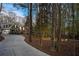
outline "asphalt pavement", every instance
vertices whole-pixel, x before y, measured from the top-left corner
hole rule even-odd
[[[26,39],[21,35],[6,35],[4,36],[5,38],[6,39],[1,42],[0,43],[0,56],[49,56],[49,55],[43,52],[42,52],[35,48],[31,46],[23,40]]]

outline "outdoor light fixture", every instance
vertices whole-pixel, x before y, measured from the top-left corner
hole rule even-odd
[[[20,30],[23,30],[21,29],[23,28],[19,27]]]
[[[25,30],[24,26],[23,29],[24,30]]]
[[[16,29],[16,24],[15,27]]]

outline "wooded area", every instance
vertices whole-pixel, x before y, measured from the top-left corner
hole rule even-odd
[[[15,7],[18,7],[17,5],[19,5],[19,9],[20,8],[28,8],[28,16],[26,16],[26,21],[25,25],[26,31],[24,34],[26,38],[25,41],[40,49],[40,50],[42,49],[45,50],[43,49],[47,50],[44,52],[49,51],[46,53],[53,55],[55,54],[52,54],[54,50],[57,54],[55,55],[79,55],[79,4],[75,3],[76,4],[70,3],[26,3],[22,4],[18,3],[19,4],[14,4]],[[0,10],[1,12],[1,7]]]
[[[41,4],[41,3],[39,4],[31,4],[33,6],[29,6],[30,4],[28,4],[29,8],[32,9],[28,12],[31,14],[32,14],[32,16],[29,16],[29,19],[26,20],[29,20],[29,25],[32,27],[30,28],[29,41],[32,42],[33,40],[37,40],[41,41],[39,43],[41,47],[44,46],[43,41],[49,40],[50,42],[51,40],[51,46],[52,49],[58,51],[59,53],[59,50],[61,55],[61,50],[63,49],[67,49],[65,50],[62,51],[65,52],[63,55],[69,55],[67,54],[72,55],[77,55],[79,51],[78,52],[78,48],[79,32],[79,25],[78,27],[79,23],[78,17],[79,13],[79,9],[78,11],[79,7],[78,8],[79,4],[65,4],[55,3],[45,4],[47,3],[43,4],[45,3]],[[36,19],[34,20],[34,19],[30,19],[34,16],[33,15],[32,11],[33,12],[35,11],[36,13],[36,17],[35,15]],[[50,43],[46,43],[45,44],[50,46],[49,44],[50,44]],[[34,23],[33,20],[36,21]],[[68,52],[67,47],[69,50]],[[71,47],[68,47],[69,45]],[[33,42],[32,44],[34,44]],[[77,49],[77,53],[76,51]],[[26,24],[25,25],[26,27]]]

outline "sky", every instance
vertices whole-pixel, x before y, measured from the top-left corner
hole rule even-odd
[[[26,7],[26,9],[18,8],[14,7],[12,3],[7,3],[5,4],[4,2],[3,7],[3,9],[7,11],[12,11],[18,15],[19,16],[27,16],[28,15],[28,11]]]
[[[3,3],[3,9],[9,12],[13,12],[18,16],[25,17],[23,16],[28,16],[28,8],[22,8],[24,9],[20,8],[17,8],[13,6],[13,3]],[[32,11],[33,22],[35,22],[36,11]]]

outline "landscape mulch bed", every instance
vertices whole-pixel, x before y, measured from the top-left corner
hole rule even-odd
[[[79,43],[78,45],[79,42],[77,42],[77,43],[72,41],[66,42],[61,42],[60,45],[60,51],[53,50],[51,44],[52,46],[52,44],[51,40],[42,40],[41,43],[42,43],[40,47],[40,40],[38,39],[32,39],[32,42],[29,42],[29,40],[25,39],[26,42],[32,46],[40,50],[41,51],[42,51],[52,56],[70,56],[79,55]],[[77,47],[74,46],[74,43],[78,44],[77,45]]]

